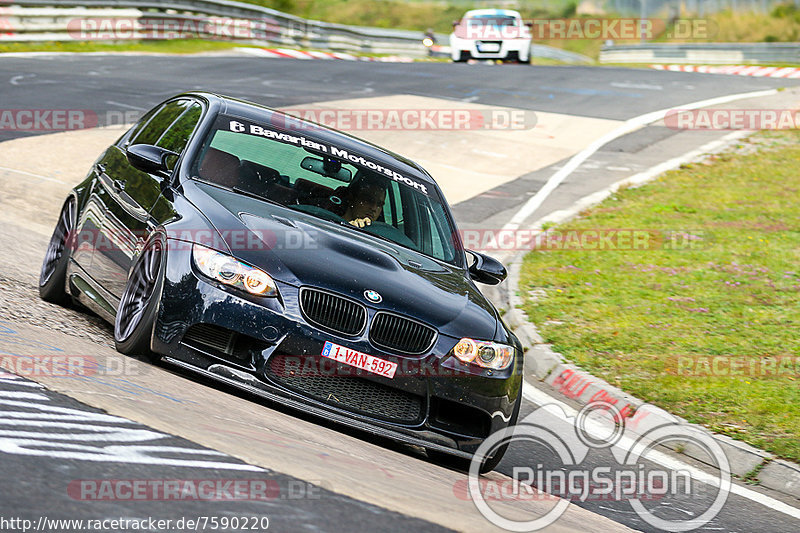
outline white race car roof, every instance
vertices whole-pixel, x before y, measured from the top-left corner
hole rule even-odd
[[[522,18],[519,12],[513,10],[501,9],[474,9],[466,12],[463,18],[469,18],[479,16],[507,16],[511,17]]]

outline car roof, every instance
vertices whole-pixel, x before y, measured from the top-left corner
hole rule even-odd
[[[292,116],[275,109],[262,105],[235,98],[208,92],[192,91],[181,96],[196,96],[220,104],[219,113],[233,115],[259,123],[269,124],[272,113],[287,119],[296,124],[308,124],[310,129],[302,134],[306,137],[336,146],[379,163],[383,163],[401,172],[419,179],[429,184],[436,185],[434,180],[423,168],[413,161],[370,142],[337,130]],[[272,122],[280,124],[281,120]],[[278,130],[282,129],[274,126]]]
[[[472,17],[477,16],[502,16],[521,17],[520,13],[516,11],[512,10],[504,9],[476,9],[465,12],[464,18]]]

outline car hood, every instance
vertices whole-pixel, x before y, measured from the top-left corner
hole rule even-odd
[[[499,324],[495,309],[467,278],[463,269],[437,261],[414,251],[334,223],[329,223],[313,216],[196,181],[200,193],[189,198],[212,223],[234,256],[265,271],[276,280],[296,287],[309,286],[330,290],[350,297],[371,308],[389,310],[416,318],[438,329],[440,333],[455,337],[468,336],[480,339],[493,339]],[[368,290],[377,291],[383,300],[376,304],[367,300],[363,293]]]

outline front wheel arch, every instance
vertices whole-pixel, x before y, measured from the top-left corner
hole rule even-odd
[[[132,267],[115,316],[114,329],[115,347],[119,352],[130,355],[143,355],[154,360],[160,358],[151,351],[153,331],[160,305],[160,301],[164,283],[167,255],[167,239],[164,233],[157,231],[152,234],[143,247],[142,251],[136,259]]]
[[[447,453],[429,449],[425,452],[433,461],[447,466],[451,466],[457,469],[469,472],[472,460],[454,456]],[[508,442],[498,447],[494,455],[484,459],[479,469],[480,474],[488,473],[497,467],[504,456],[508,448]],[[517,398],[507,427],[499,431],[507,431],[511,434],[518,420],[522,401],[522,385],[521,383],[517,394]]]

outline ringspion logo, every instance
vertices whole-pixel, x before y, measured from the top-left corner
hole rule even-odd
[[[630,433],[621,412],[611,403],[600,401],[589,403],[575,415],[566,414],[561,405],[542,405],[515,426],[493,433],[478,448],[471,463],[468,480],[468,495],[480,513],[494,525],[509,531],[538,531],[551,525],[561,517],[573,501],[608,501],[625,502],[640,519],[658,530],[681,532],[699,528],[713,520],[725,505],[732,485],[729,461],[719,444],[710,434],[676,421],[651,423],[636,434]],[[516,442],[528,448],[535,446],[538,451],[532,464],[523,464],[511,458],[505,459],[506,468],[511,470],[511,480],[500,484],[491,482],[478,474],[481,464],[499,448]],[[658,446],[679,443],[696,447],[707,455],[709,464],[715,465],[719,471],[715,476],[686,467],[663,468],[654,457]],[[518,513],[512,518],[501,513],[497,502],[539,500],[550,501],[552,505],[537,506],[527,517]],[[695,502],[685,514],[664,513],[664,509],[687,508],[685,501]],[[455,496],[463,495],[463,485],[454,485]],[[699,494],[711,497],[698,499]]]

